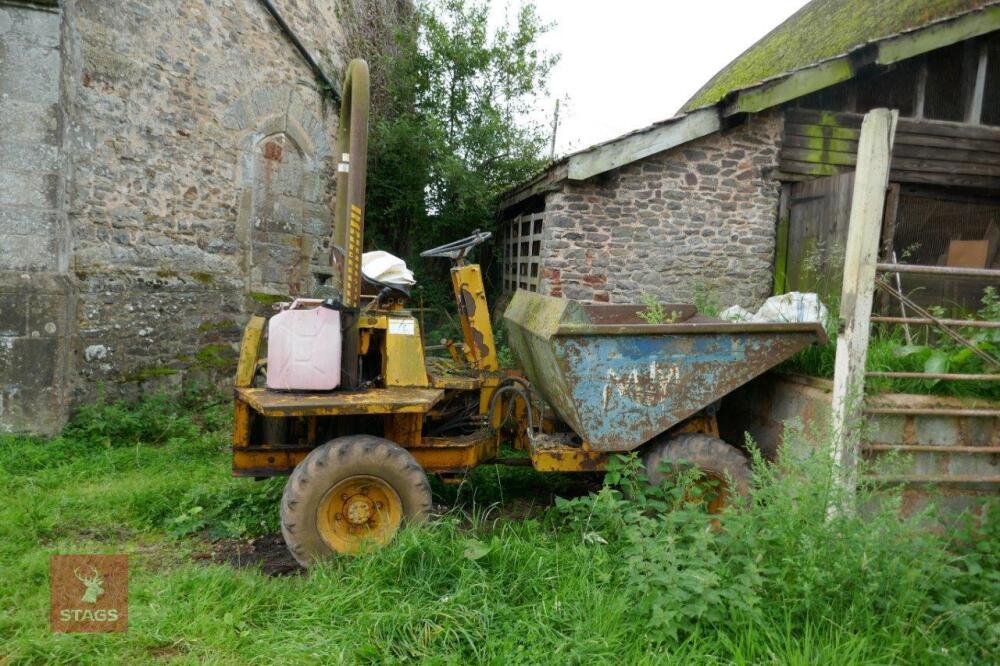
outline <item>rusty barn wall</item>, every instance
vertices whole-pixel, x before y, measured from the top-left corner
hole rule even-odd
[[[228,375],[243,321],[276,295],[310,291],[310,263],[323,263],[330,230],[335,166],[333,157],[338,108],[318,87],[314,75],[258,0],[135,2],[124,0],[68,0],[39,7],[0,3],[0,29],[6,46],[33,38],[39,43],[16,59],[0,58],[2,69],[21,63],[21,86],[4,88],[4,111],[9,110],[8,90],[18,95],[18,125],[4,124],[4,142],[23,146],[22,154],[46,157],[45,164],[25,164],[12,178],[0,173],[0,241],[15,265],[0,265],[0,295],[5,312],[36,313],[28,298],[58,290],[44,301],[54,312],[45,321],[21,323],[16,331],[0,331],[0,430],[51,432],[60,426],[72,404],[91,398],[102,384],[106,393],[129,395],[195,375],[218,380]],[[287,20],[335,81],[343,67],[346,37],[337,13],[340,4],[323,0],[278,3]],[[12,345],[32,346],[33,353],[67,370],[34,377],[32,368],[7,353]],[[396,7],[401,0],[368,0]],[[5,70],[5,82],[19,73]]]
[[[756,306],[772,292],[776,224],[780,185],[770,174],[777,168],[783,115],[777,111],[769,111],[727,131],[716,133],[579,183],[568,183],[546,197],[542,292],[586,301],[619,303],[636,302],[642,293],[650,293],[667,302],[692,302],[701,291],[725,305]]]

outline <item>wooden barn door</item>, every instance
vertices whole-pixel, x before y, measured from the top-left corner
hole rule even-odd
[[[838,294],[842,277],[843,262],[853,189],[854,173],[851,172],[784,185],[782,222],[779,226],[779,256],[776,265],[776,291],[783,292],[797,291],[818,293],[824,301]]]

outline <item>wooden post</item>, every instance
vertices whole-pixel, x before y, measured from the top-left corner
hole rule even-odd
[[[857,485],[857,463],[860,441],[859,418],[863,391],[876,267],[894,136],[898,113],[887,109],[875,109],[865,115],[861,129],[846,247],[834,376],[832,416],[833,446],[835,484],[852,495]],[[830,511],[838,511],[834,505]]]

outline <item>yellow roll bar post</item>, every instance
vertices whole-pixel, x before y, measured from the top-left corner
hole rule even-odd
[[[345,77],[342,98],[338,136],[338,166],[337,170],[333,262],[341,268],[342,301],[347,319],[344,332],[342,363],[342,387],[350,389],[357,388],[359,367],[359,333],[357,323],[357,311],[360,306],[361,259],[363,248],[369,111],[370,101],[368,64],[362,59],[354,59],[349,63]],[[344,254],[337,258],[338,250]]]

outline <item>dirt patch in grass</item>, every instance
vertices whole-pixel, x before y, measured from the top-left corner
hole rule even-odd
[[[211,551],[196,552],[191,556],[195,560],[229,565],[235,568],[259,568],[265,575],[272,576],[296,575],[304,572],[303,568],[297,563],[288,550],[280,533],[273,533],[249,540],[229,539],[213,542]]]

